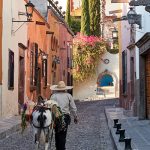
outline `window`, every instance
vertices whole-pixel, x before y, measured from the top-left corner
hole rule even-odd
[[[47,86],[47,59],[43,59],[45,60],[42,60],[42,77],[44,77],[44,85]]]
[[[8,69],[8,88],[9,90],[14,89],[14,52],[10,50],[9,51],[9,56]]]
[[[70,60],[68,56],[67,59],[67,68],[70,68]]]
[[[53,35],[51,38],[51,48],[53,51]]]
[[[36,86],[37,86],[38,72],[38,45],[39,44],[35,43],[35,62],[34,71],[35,69],[34,80],[35,81],[34,84]]]
[[[34,83],[34,53],[31,49],[30,56],[30,85],[32,85],[33,87]]]
[[[122,85],[123,89],[123,94],[126,94],[127,92],[127,56],[126,51],[123,51],[122,54],[122,81],[123,87]]]

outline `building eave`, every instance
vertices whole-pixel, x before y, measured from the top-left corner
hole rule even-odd
[[[51,6],[48,6],[48,10],[49,8],[58,20],[59,21],[63,23],[63,24],[66,28],[69,33],[73,36],[74,36],[74,34],[72,30],[70,28],[65,21],[64,18],[63,18],[60,16],[59,15]]]
[[[130,50],[133,50],[135,47],[135,43],[128,43],[130,44],[126,47]]]
[[[139,48],[145,44],[146,42],[150,40],[150,32],[147,32],[147,33],[143,35],[143,37],[136,42],[135,45]]]

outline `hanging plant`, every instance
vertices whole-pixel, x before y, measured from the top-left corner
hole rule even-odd
[[[99,59],[106,51],[107,42],[105,42],[105,40],[100,37],[94,36],[87,36],[81,35],[80,33],[78,34],[77,34],[73,41],[74,50],[73,52],[74,70],[75,68],[74,76],[74,80],[77,81],[82,81],[93,75],[97,66]]]

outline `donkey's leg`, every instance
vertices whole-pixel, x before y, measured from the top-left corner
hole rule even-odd
[[[49,142],[49,128],[45,129],[44,128],[45,141],[45,150],[48,150]]]
[[[36,128],[34,128],[34,133],[35,139],[36,149],[39,149],[39,145],[40,133],[41,132],[40,129]]]

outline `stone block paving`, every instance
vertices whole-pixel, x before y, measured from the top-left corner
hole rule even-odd
[[[95,101],[78,101],[76,102],[78,110],[79,121],[78,125],[73,123],[73,117],[72,120],[71,125],[69,126],[67,138],[66,150],[114,150],[113,144],[111,139],[109,130],[108,129],[107,122],[104,111],[104,107],[107,106],[112,106],[116,104],[117,100],[100,100],[102,101],[97,100]],[[32,127],[31,129],[30,125],[22,135],[20,131],[12,134],[6,138],[2,140],[0,140],[0,150],[34,150],[35,148],[33,134]],[[51,150],[55,150],[54,142],[54,138],[53,138]],[[44,148],[42,144],[41,143],[40,149],[43,150]]]

